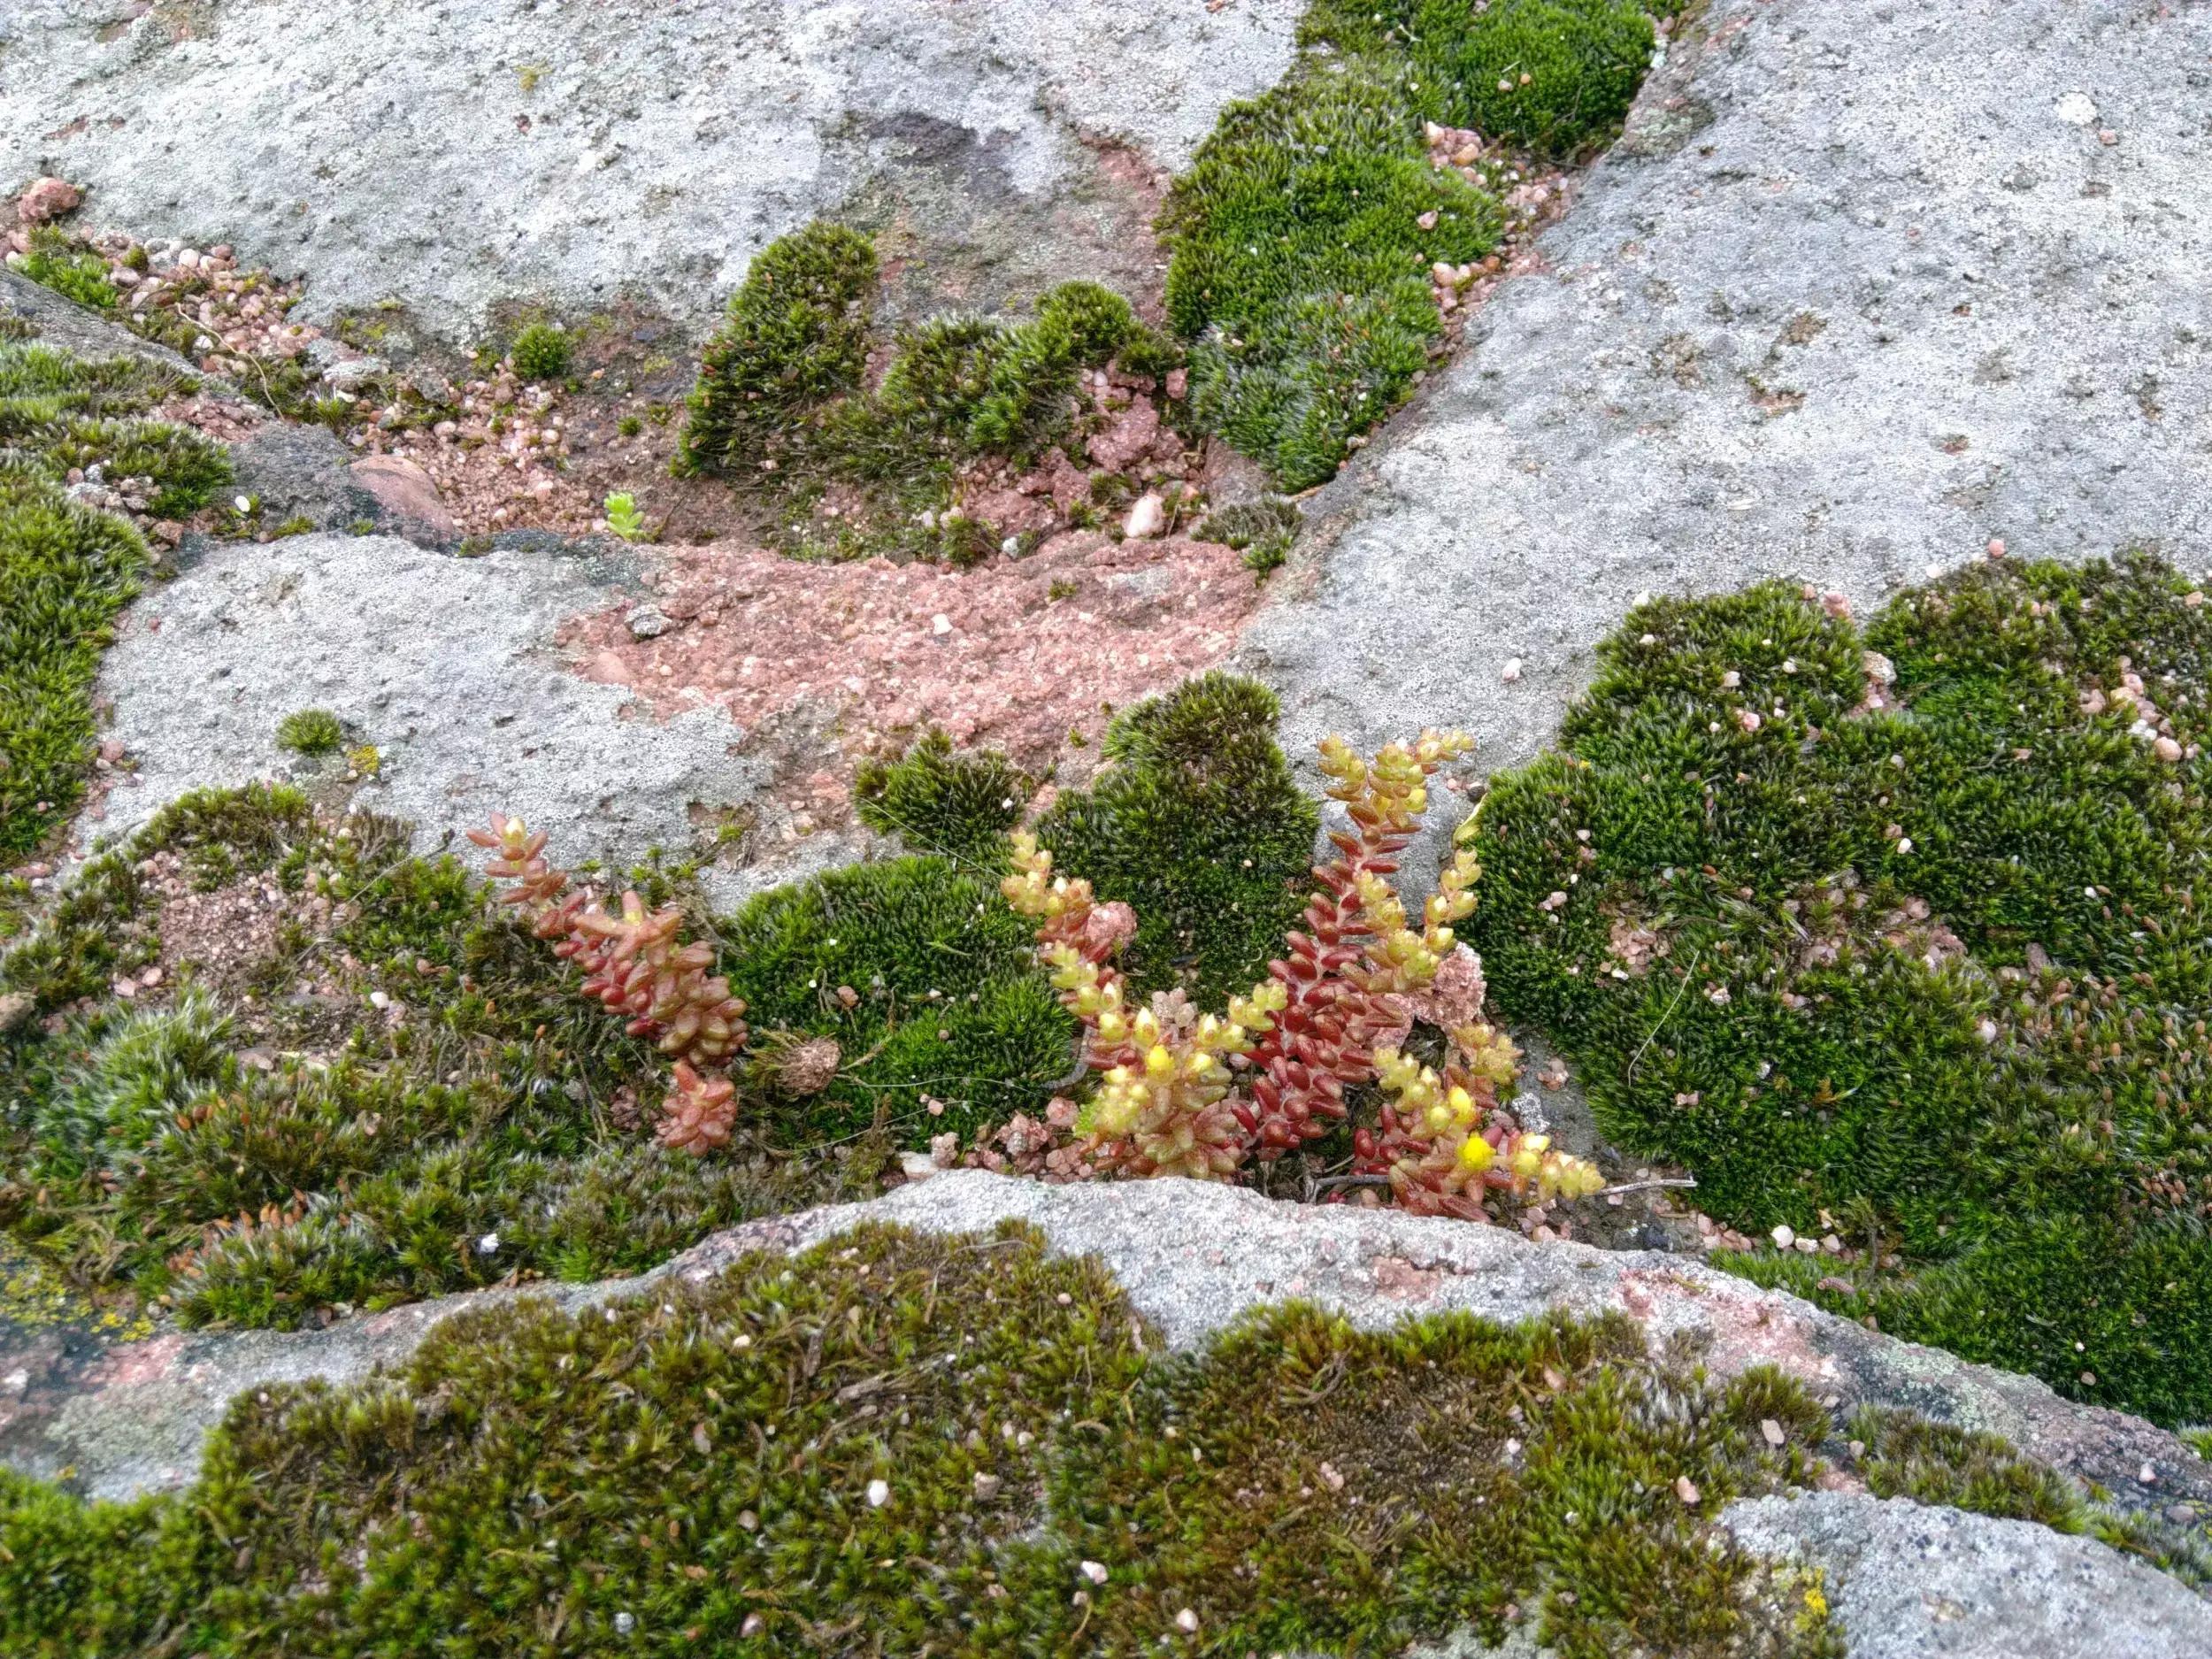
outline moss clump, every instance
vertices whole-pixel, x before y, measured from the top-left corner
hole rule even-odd
[[[844,1138],[879,1122],[902,1144],[921,1148],[935,1134],[956,1131],[966,1140],[1018,1111],[1040,1112],[1056,1089],[1075,1083],[1074,1025],[1035,964],[1032,933],[1000,900],[995,871],[964,869],[939,856],[906,857],[838,871],[761,895],[721,926],[717,968],[747,1004],[754,1028],[834,1039],[843,1059],[836,1076],[791,1128],[810,1140]]]
[[[1118,961],[1143,992],[1184,987],[1202,1007],[1217,1007],[1249,988],[1283,949],[1283,933],[1296,924],[1310,892],[1319,814],[1297,785],[1273,733],[1279,709],[1272,694],[1255,680],[1212,672],[1122,712],[1110,726],[1102,747],[1111,764],[1088,790],[1064,795],[1035,827],[1061,872],[1089,879],[1101,900],[1126,902],[1139,917],[1139,932]]]
[[[111,483],[142,478],[151,485],[143,511],[153,517],[179,518],[203,507],[232,476],[227,453],[221,445],[190,429],[158,420],[123,420],[93,418],[65,418],[37,435],[33,450],[43,470],[58,478],[72,470],[99,469]]]
[[[111,310],[119,303],[119,293],[108,278],[106,261],[54,227],[37,227],[30,232],[28,250],[16,268],[22,275],[80,304],[100,310]]]
[[[510,349],[510,360],[517,375],[528,381],[557,380],[568,373],[572,357],[572,342],[568,334],[557,326],[542,321],[528,325],[516,334]]]
[[[729,302],[726,324],[706,348],[676,457],[680,472],[758,469],[762,461],[779,461],[785,450],[805,452],[810,423],[825,405],[857,388],[866,362],[868,326],[865,307],[874,290],[879,265],[868,239],[841,227],[818,223],[772,243],[751,262],[745,282]]]
[[[1494,196],[1428,162],[1419,119],[1389,85],[1395,61],[1307,54],[1283,85],[1256,101],[1233,105],[1171,192],[1160,225],[1172,252],[1165,299],[1172,326],[1191,341],[1190,397],[1193,418],[1263,465],[1279,488],[1302,490],[1332,476],[1355,439],[1399,405],[1443,342],[1442,319],[1427,274],[1432,263],[1479,261],[1498,243],[1503,219]]]
[[[276,741],[279,746],[304,756],[316,757],[334,753],[344,743],[344,729],[337,716],[327,710],[311,709],[296,710],[284,717],[277,727]]]
[[[962,866],[988,870],[1002,865],[1005,833],[1017,823],[1035,785],[1000,753],[956,754],[942,732],[932,732],[895,763],[864,764],[856,775],[856,811],[864,823],[881,833],[899,834],[916,849],[939,853]]]
[[[0,465],[0,860],[12,861],[35,851],[79,800],[93,744],[92,687],[113,618],[134,593],[147,557],[142,538],[125,520],[78,505],[41,477]]]
[[[1032,1233],[933,1239],[871,1227],[804,1255],[746,1256],[716,1279],[571,1317],[530,1303],[459,1316],[439,1328],[397,1375],[349,1387],[273,1386],[235,1402],[189,1493],[127,1506],[81,1503],[15,1476],[0,1479],[0,1643],[27,1656],[141,1649],[367,1654],[434,1631],[454,1655],[563,1653],[1151,1653],[1194,1623],[1206,1651],[1379,1651],[1468,1622],[1501,1633],[1511,1602],[1568,1659],[1635,1651],[1804,1659],[1840,1653],[1814,1579],[1742,1555],[1710,1521],[1725,1498],[1805,1479],[1824,1416],[1794,1386],[1761,1375],[1721,1388],[1650,1361],[1624,1322],[1499,1327],[1462,1316],[1372,1337],[1306,1308],[1264,1313],[1188,1360],[1150,1361],[1144,1326],[1096,1263],[1050,1259]]]
[[[803,509],[833,481],[861,492],[867,506],[840,547],[845,551],[889,551],[967,565],[997,549],[988,529],[950,511],[956,469],[986,457],[1023,466],[1076,427],[1079,373],[1116,361],[1134,373],[1163,373],[1180,360],[1177,349],[1140,323],[1125,300],[1091,282],[1068,282],[1044,294],[1025,322],[941,318],[900,334],[878,386],[863,388],[877,270],[872,245],[851,230],[819,224],[773,243],[756,259],[720,332],[707,348],[676,462],[680,472],[714,472]]]
[[[295,1326],[334,1308],[373,1306],[532,1274],[584,1279],[649,1266],[720,1225],[873,1183],[871,1155],[762,1161],[757,1132],[742,1155],[701,1162],[650,1146],[637,1120],[665,1087],[660,1058],[577,995],[572,973],[512,923],[457,863],[406,857],[405,827],[361,814],[335,825],[318,818],[296,791],[266,788],[187,798],[165,811],[122,851],[93,863],[40,929],[0,961],[0,990],[28,991],[39,1010],[73,1014],[51,1033],[36,1024],[0,1040],[0,1096],[7,1102],[0,1226],[81,1290],[127,1286],[189,1322]],[[162,910],[153,875],[173,859],[206,894],[273,887],[288,895],[273,947],[238,977],[145,1011],[100,998],[112,979],[157,959]]]
[[[1565,724],[1562,753],[1498,780],[1479,821],[1484,901],[1471,928],[1502,1009],[1543,1029],[1582,1070],[1602,1128],[1624,1149],[1688,1164],[1708,1210],[1747,1231],[1840,1229],[1875,1245],[1847,1294],[1810,1282],[1840,1271],[1801,1257],[1751,1257],[1744,1269],[1909,1335],[2170,1423],[2212,1410],[2212,1137],[2199,1104],[2212,1095],[2212,958],[2199,917],[2212,841],[2203,755],[2212,627],[2191,585],[2153,559],[2104,565],[1990,565],[1895,600],[1864,634],[1786,586],[1640,607],[1602,650],[1597,683]],[[1886,655],[1888,709],[1868,710],[1868,648]]]
[[[230,474],[222,446],[167,423],[127,419],[182,385],[175,376],[131,359],[89,362],[26,340],[0,340],[0,861],[12,861],[35,850],[75,805],[92,746],[91,687],[113,618],[134,594],[148,557],[143,541],[127,520],[73,502],[62,488],[69,469],[101,467],[111,483],[147,479],[150,512],[185,513],[201,505]]]
[[[1397,407],[1443,343],[1443,325],[1428,271],[1481,259],[1499,243],[1504,221],[1495,192],[1429,162],[1424,121],[1480,128],[1487,136],[1555,157],[1582,150],[1616,131],[1644,74],[1655,39],[1649,18],[1631,0],[1317,0],[1300,27],[1301,54],[1282,84],[1259,99],[1232,105],[1171,194],[1161,224],[1172,254],[1165,296],[1171,323],[1191,344],[1190,406],[1194,418],[1263,465],[1280,488],[1302,490],[1332,476],[1354,442]]]
[[[1620,128],[1648,65],[1656,39],[1648,8],[1633,0],[1493,0],[1479,10],[1456,0],[1318,0],[1301,26],[1303,41],[1329,42],[1340,50],[1402,60],[1395,88],[1419,117],[1555,157],[1565,157],[1608,139]]]
[[[1194,532],[1198,539],[1217,542],[1242,553],[1244,564],[1263,578],[1286,561],[1303,521],[1295,505],[1279,498],[1268,498],[1221,509],[1209,515]]]

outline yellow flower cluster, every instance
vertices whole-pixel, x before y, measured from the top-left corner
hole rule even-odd
[[[1554,1148],[1548,1134],[1521,1133],[1503,1118],[1501,1128],[1491,1128],[1496,1086],[1513,1078],[1518,1056],[1510,1042],[1486,1025],[1461,1027],[1452,1034],[1457,1055],[1446,1077],[1390,1047],[1378,1048],[1372,1056],[1379,1082],[1396,1097],[1387,1175],[1401,1202],[1420,1212],[1471,1216],[1486,1188],[1508,1192],[1522,1202],[1588,1196],[1603,1187],[1604,1179],[1594,1164]]]
[[[1271,981],[1233,1001],[1227,1018],[1206,1014],[1187,1030],[1168,1030],[1152,1010],[1128,1007],[1124,977],[1097,956],[1105,946],[1081,943],[1097,907],[1088,882],[1053,875],[1051,855],[1026,831],[1011,837],[1013,872],[1001,884],[1010,907],[1040,922],[1041,956],[1063,1002],[1088,1028],[1087,1058],[1104,1073],[1083,1124],[1097,1162],[1142,1174],[1179,1174],[1204,1179],[1230,1174],[1245,1156],[1245,1131],[1225,1101],[1235,1080],[1226,1058],[1252,1052],[1252,1037],[1268,1031],[1288,1000],[1284,987]]]
[[[1498,1149],[1480,1133],[1487,1114],[1464,1086],[1446,1082],[1432,1068],[1424,1065],[1390,1047],[1376,1049],[1373,1057],[1380,1084],[1397,1096],[1400,1118],[1409,1127],[1425,1134],[1433,1147],[1449,1150],[1454,1163],[1468,1175],[1481,1175],[1495,1164]]]
[[[1455,1027],[1449,1033],[1463,1069],[1474,1079],[1484,1080],[1496,1087],[1512,1083],[1517,1075],[1523,1055],[1503,1033],[1484,1022]]]
[[[1372,872],[1360,872],[1354,884],[1363,918],[1377,935],[1364,951],[1371,972],[1367,988],[1386,992],[1408,992],[1430,984],[1456,941],[1452,925],[1472,912],[1477,902],[1471,887],[1480,868],[1471,853],[1462,850],[1441,873],[1437,888],[1425,902],[1421,932],[1411,929],[1404,905],[1386,879]]]

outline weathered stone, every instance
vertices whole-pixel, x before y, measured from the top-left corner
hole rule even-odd
[[[141,787],[111,795],[107,828],[127,833],[180,793],[284,774],[288,758],[273,741],[277,721],[298,707],[330,708],[380,751],[376,775],[357,780],[351,802],[413,820],[423,845],[503,810],[549,831],[565,859],[608,855],[619,869],[653,846],[687,848],[695,833],[688,809],[740,806],[759,787],[764,763],[730,753],[740,734],[720,710],[703,708],[664,721],[634,716],[629,693],[565,672],[554,641],[562,620],[633,595],[640,575],[634,554],[583,557],[566,547],[498,546],[482,557],[458,559],[390,537],[317,534],[209,548],[135,609],[104,664],[101,689],[114,703],[113,734],[142,758]]]
[[[349,470],[353,480],[373,496],[382,511],[379,516],[389,529],[420,545],[449,546],[459,540],[459,526],[439,495],[435,483],[420,465],[398,456],[373,455],[352,462]]]
[[[1852,1494],[1825,1492],[1736,1502],[1721,1516],[1740,1543],[1763,1555],[1791,1557],[1822,1568],[1833,1615],[1846,1637],[1851,1659],[1911,1659],[1938,1654],[1955,1659],[2195,1659],[2212,1650],[2212,1606],[2170,1577],[2085,1538],[2060,1535],[2039,1525]]]
[[[2123,1413],[2063,1402],[2044,1386],[1902,1342],[1679,1256],[1532,1241],[1512,1231],[1349,1206],[1310,1207],[1275,1202],[1248,1190],[1177,1180],[1059,1186],[950,1170],[872,1202],[764,1220],[718,1235],[640,1279],[555,1292],[561,1302],[611,1295],[664,1274],[711,1274],[749,1248],[801,1249],[870,1218],[941,1232],[986,1229],[1011,1217],[1038,1225],[1060,1251],[1099,1256],[1174,1345],[1194,1346],[1249,1309],[1272,1301],[1307,1298],[1369,1327],[1455,1309],[1511,1322],[1558,1308],[1581,1316],[1617,1310],[1639,1321],[1655,1343],[1685,1340],[1720,1375],[1764,1363],[1797,1375],[1840,1409],[1860,1402],[1905,1406],[1939,1419],[2001,1434],[2032,1456],[2118,1489],[2148,1460],[2173,1474],[2159,1503],[2189,1496],[2212,1502],[2212,1471],[2169,1434]],[[135,1447],[150,1434],[175,1448],[189,1435],[156,1423],[209,1422],[224,1397],[271,1376],[350,1377],[409,1353],[435,1312],[474,1301],[462,1296],[303,1334],[178,1335],[114,1356],[51,1420],[44,1440],[0,1432],[0,1452],[20,1465],[76,1468],[92,1488],[115,1494],[163,1484]],[[129,1423],[119,1443],[108,1425]]]
[[[1323,557],[1271,582],[1273,603],[1247,631],[1247,658],[1285,695],[1286,746],[1297,756],[1333,729],[1362,747],[1438,723],[1466,726],[1494,768],[1532,758],[1591,674],[1594,649],[1640,594],[1727,591],[1761,575],[1797,576],[1849,595],[1866,617],[1886,591],[2006,543],[2014,557],[2082,557],[2149,541],[2184,559],[2202,555],[2212,520],[2196,415],[2212,403],[2212,354],[2200,280],[2212,206],[2212,144],[2173,113],[2202,104],[2212,8],[2047,0],[1964,0],[1935,7],[1867,0],[1713,0],[1647,84],[1625,137],[1584,180],[1571,211],[1537,243],[1538,269],[1508,280],[1470,321],[1467,349],[1307,511]],[[2108,149],[2053,107],[2085,87],[2124,143]]]
[[[313,1377],[341,1383],[402,1362],[447,1313],[524,1293],[572,1310],[647,1288],[662,1276],[706,1277],[752,1248],[802,1249],[870,1219],[937,1232],[986,1230],[1010,1217],[1038,1226],[1059,1251],[1097,1255],[1173,1344],[1188,1348],[1265,1302],[1304,1297],[1371,1328],[1450,1309],[1513,1321],[1553,1310],[1633,1317],[1654,1343],[1685,1346],[1717,1375],[1769,1363],[1801,1379],[1838,1409],[1878,1402],[1997,1432],[2043,1460],[2114,1486],[2146,1460],[2172,1472],[2168,1489],[2212,1500],[2212,1470],[2165,1433],[2123,1414],[2063,1402],[2043,1386],[1874,1334],[1791,1298],[1674,1257],[1533,1242],[1510,1232],[1376,1210],[1279,1204],[1248,1191],[1177,1180],[1051,1187],[974,1171],[945,1171],[876,1201],[753,1223],[712,1239],[647,1276],[593,1286],[474,1293],[350,1319],[319,1332],[173,1334],[73,1361],[60,1342],[24,1342],[0,1359],[27,1381],[0,1402],[0,1459],[49,1476],[67,1465],[88,1490],[108,1497],[174,1487],[190,1479],[201,1439],[239,1391]],[[1733,1505],[1723,1517],[1748,1548],[1821,1566],[1855,1659],[1938,1653],[2038,1659],[2212,1652],[2212,1608],[2169,1578],[2091,1541],[2021,1524],[1832,1492]],[[1463,1643],[1438,1652],[1482,1653]]]
[[[183,24],[158,7],[119,29],[108,12],[35,0],[0,8],[0,180],[57,170],[88,189],[87,219],[139,233],[234,244],[242,261],[304,273],[314,320],[400,296],[434,333],[459,339],[517,295],[580,313],[628,296],[703,329],[766,242],[825,214],[887,228],[927,258],[903,265],[907,281],[979,304],[1080,275],[1141,292],[1156,280],[1148,222],[1158,170],[1180,167],[1228,102],[1261,92],[1281,76],[1306,0],[1131,7],[1121,1],[758,0],[609,7],[586,0],[470,0],[411,14],[402,29],[378,11],[296,1],[214,9]]]

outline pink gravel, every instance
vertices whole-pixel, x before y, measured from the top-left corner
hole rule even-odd
[[[706,702],[724,707],[749,737],[787,717],[810,732],[835,726],[841,774],[857,758],[939,726],[959,745],[999,748],[1021,765],[1041,773],[1064,757],[1078,776],[1089,772],[1110,711],[1223,660],[1258,600],[1258,581],[1232,549],[1179,537],[1119,542],[1095,530],[1056,535],[1032,556],[961,572],[927,564],[802,564],[734,541],[669,550],[656,605],[675,626],[653,639],[635,640],[620,609],[575,619],[561,632],[585,679],[632,687],[664,715]]]

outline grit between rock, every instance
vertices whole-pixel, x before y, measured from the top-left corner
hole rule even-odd
[[[1139,292],[1156,284],[1148,195],[1159,171],[1181,167],[1228,101],[1263,91],[1283,73],[1304,0],[1184,1],[1135,6],[1112,0],[662,0],[612,5],[599,0],[353,0],[336,13],[320,0],[266,0],[257,5],[84,6],[71,0],[12,0],[0,11],[0,180],[56,173],[87,188],[89,224],[234,245],[246,261],[310,278],[303,316],[318,321],[396,296],[438,335],[466,339],[502,301],[539,302],[572,316],[627,296],[697,328],[712,319],[760,247],[820,215],[894,233],[885,255],[927,259],[926,290],[984,304],[1080,275]]]
[[[1546,270],[1509,281],[1470,323],[1466,349],[1310,508],[1319,550],[1277,575],[1273,602],[1248,631],[1243,657],[1282,692],[1292,753],[1332,730],[1367,745],[1442,723],[1473,731],[1487,768],[1525,762],[1554,737],[1563,710],[1590,680],[1594,649],[1641,594],[1722,592],[1775,574],[1845,592],[1865,615],[1891,589],[2004,544],[2011,556],[2084,557],[2139,542],[2201,569],[2212,526],[2212,296],[2201,276],[2212,252],[2212,6],[2154,0],[1712,0],[1645,87],[1625,138],[1590,173],[1571,212],[1536,244]]]

